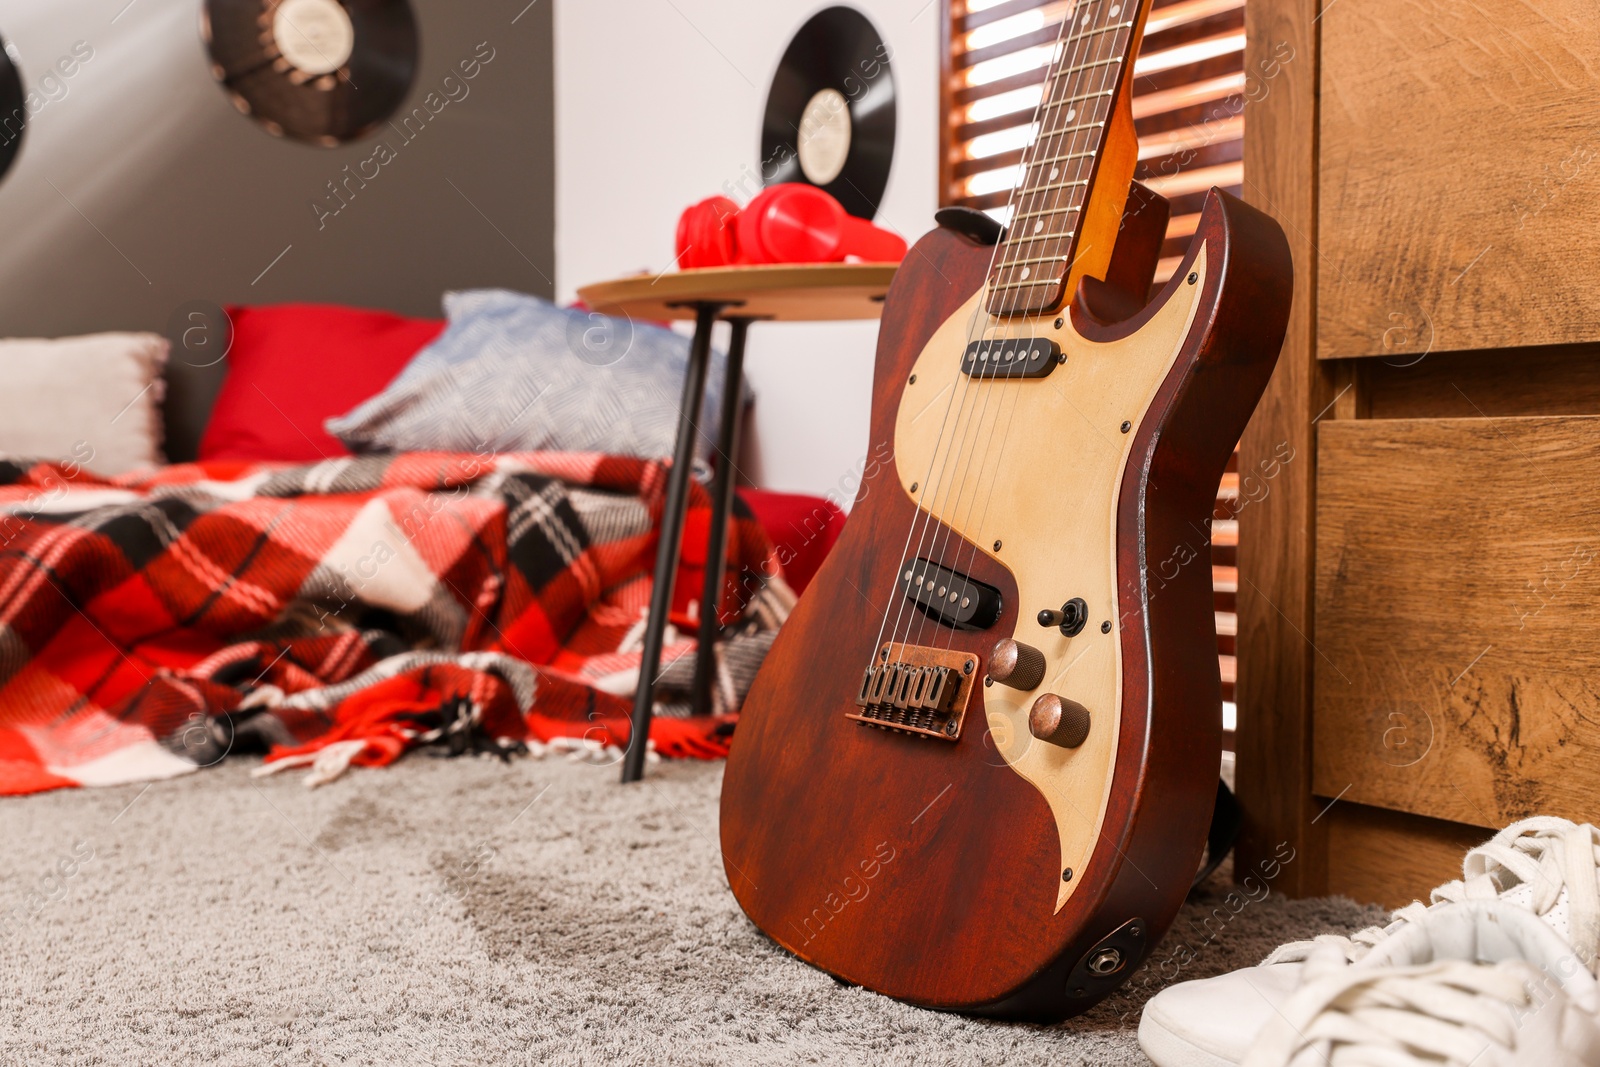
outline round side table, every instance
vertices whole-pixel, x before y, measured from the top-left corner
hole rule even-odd
[[[727,524],[732,505],[746,334],[751,321],[816,321],[878,319],[897,264],[831,263],[720,267],[631,276],[590,285],[577,291],[580,299],[594,311],[617,317],[652,320],[693,320],[695,324],[666,498],[628,749],[623,762],[622,781],[636,781],[642,776],[653,698],[684,523],[694,440],[709,366],[712,328],[718,318],[729,322],[731,330],[717,443],[718,456],[711,493],[713,505],[693,690],[694,713],[710,711],[710,690],[715,668],[714,643],[720,627],[717,610],[724,576]]]

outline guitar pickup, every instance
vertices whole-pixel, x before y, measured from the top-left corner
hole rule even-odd
[[[1002,609],[1001,597],[998,589],[920,557],[902,568],[900,587],[902,594],[927,616],[949,627],[960,630],[982,630],[993,626],[999,619]]]
[[[1059,344],[1049,337],[1029,338],[986,338],[971,342],[964,351],[961,370],[971,378],[1041,378],[1050,374],[1063,359]]]

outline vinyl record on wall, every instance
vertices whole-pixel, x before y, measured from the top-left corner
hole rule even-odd
[[[19,68],[19,58],[13,45],[0,37],[0,179],[8,172],[19,153],[29,114]]]
[[[417,27],[408,0],[204,0],[203,32],[215,75],[241,112],[252,116],[273,134],[328,146],[357,139],[390,117],[400,105],[415,80],[418,57]]]
[[[798,30],[780,60],[767,98],[762,131],[762,176],[764,183],[803,182],[818,186],[834,196],[850,214],[867,220],[874,217],[887,185],[895,141],[896,105],[888,48],[865,15],[855,8],[841,5],[824,8]]]

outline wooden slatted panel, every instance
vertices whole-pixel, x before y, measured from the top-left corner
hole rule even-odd
[[[1236,640],[1238,628],[1236,610],[1238,582],[1237,552],[1238,538],[1238,514],[1241,507],[1240,482],[1236,449],[1219,486],[1213,517],[1213,597],[1224,702],[1234,704],[1234,680],[1236,672]]]
[[[1214,185],[1237,195],[1242,187],[1245,76],[1243,63],[1245,0],[1155,0],[1134,72],[1133,113],[1140,144],[1136,178],[1169,199],[1172,212],[1155,281],[1162,286],[1181,260],[1194,233],[1206,191]],[[975,207],[1007,222],[1010,195],[1035,128],[1033,120],[1060,25],[1072,8],[1071,0],[950,0],[946,25],[945,90],[942,95],[941,196],[943,204]],[[1234,700],[1239,489],[1235,455],[1219,490],[1213,528],[1213,581],[1223,699],[1231,707]]]

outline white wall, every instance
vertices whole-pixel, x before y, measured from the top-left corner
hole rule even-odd
[[[771,76],[791,35],[825,3],[794,0],[555,0],[557,299],[570,299],[579,285],[643,269],[661,270],[672,261],[675,220],[686,205],[718,192],[759,165],[761,117]],[[876,323],[758,324],[751,329],[746,372],[758,397],[742,464],[744,474],[762,487],[826,495],[847,507],[866,448]],[[890,180],[877,222],[913,241],[931,227],[937,200],[938,22],[944,6],[936,0],[853,0],[873,21],[889,47],[898,103],[896,149]]]
[[[236,110],[212,77],[200,30],[200,0],[0,0],[0,35],[17,49],[24,87],[52,98],[29,119],[16,165],[0,184],[0,336],[48,336],[111,329],[164,329],[175,309],[197,299],[219,303],[344,302],[437,317],[444,289],[500,285],[550,295],[552,209],[550,35],[547,0],[520,19],[508,0],[411,0],[421,42],[418,75],[401,113],[415,106],[484,41],[496,54],[469,86],[347,206],[322,227],[313,208],[344,168],[370,158],[378,141],[400,142],[386,127],[340,148],[315,147],[273,137]],[[43,81],[79,41],[93,56],[60,85]]]

